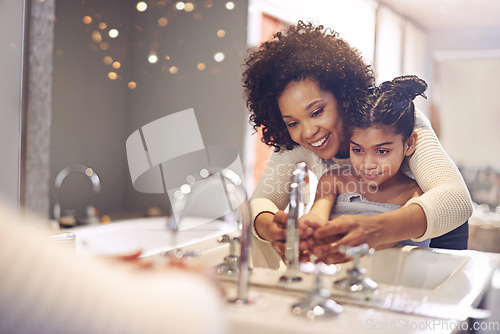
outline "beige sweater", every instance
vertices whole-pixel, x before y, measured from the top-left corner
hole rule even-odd
[[[9,214],[5,208],[0,206],[0,333],[66,334],[79,333],[91,334],[184,333],[226,333],[227,329],[223,313],[222,299],[218,289],[203,275],[185,270],[164,268],[160,269],[139,269],[128,264],[93,258],[76,257],[71,250],[48,241],[46,233],[38,230],[15,215]]]
[[[472,202],[466,185],[457,167],[441,146],[428,120],[422,113],[417,111],[415,130],[418,135],[416,151],[410,158],[406,160],[403,169],[406,174],[414,178],[424,193],[419,197],[411,199],[407,204],[414,203],[419,205],[425,213],[427,221],[427,229],[424,235],[414,241],[420,241],[442,235],[463,224],[472,215]],[[291,150],[282,150],[274,153],[264,173],[251,198],[251,204],[253,219],[260,213],[266,211],[274,213],[279,210],[284,210],[288,204],[288,186],[292,170],[297,162],[306,162],[310,170],[319,178],[335,164],[343,165],[350,163],[348,158],[343,160],[335,159],[327,161],[320,158],[312,152],[302,147],[296,147]],[[260,242],[266,242],[259,237],[254,228],[254,235],[257,239],[257,248]]]

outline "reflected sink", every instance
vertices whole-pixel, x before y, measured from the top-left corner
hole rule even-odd
[[[378,293],[369,301],[353,297],[335,289],[333,282],[345,276],[345,271],[352,267],[352,263],[338,264],[338,273],[332,276],[323,276],[323,286],[331,291],[334,300],[344,304],[392,311],[396,313],[422,316],[432,319],[448,319],[453,321],[466,320],[480,301],[494,271],[500,264],[500,255],[467,250],[462,251],[438,249],[427,249],[410,246],[392,248],[376,252],[373,256],[366,256],[361,259],[361,267],[367,269],[367,275],[379,284]],[[266,268],[253,268],[251,282],[253,289],[264,289],[266,292],[297,296],[306,292],[313,286],[313,277],[309,274],[303,274],[303,282],[287,284],[278,281],[285,269],[274,270]],[[228,246],[219,244],[215,241],[208,240],[188,247],[201,252],[201,260],[208,265],[218,265],[229,252]]]
[[[343,277],[352,264],[338,265],[338,272],[332,276],[323,276],[322,286],[330,290],[333,299],[344,306],[344,312],[336,317],[314,321],[292,315],[291,308],[313,285],[313,274],[303,274],[303,282],[284,284],[279,281],[286,268],[276,270],[265,268],[253,268],[251,276],[250,296],[255,302],[251,305],[227,305],[226,310],[231,332],[237,332],[241,334],[258,332],[295,334],[307,332],[322,333],[331,333],[333,328],[342,333],[370,333],[387,325],[402,326],[410,325],[419,328],[436,323],[454,329],[457,323],[470,317],[472,310],[476,307],[489,283],[493,273],[500,263],[500,255],[467,250],[459,251],[436,249],[425,249],[409,246],[378,251],[372,256],[366,256],[361,259],[361,266],[367,270],[367,275],[379,284],[379,292],[369,301],[351,297],[334,289],[333,282]],[[77,252],[82,254],[125,253],[143,249],[143,256],[158,255],[169,250],[182,247],[183,251],[195,251],[202,255],[194,260],[210,266],[219,265],[229,253],[229,244],[218,243],[218,237],[223,234],[238,236],[237,225],[222,221],[203,223],[195,218],[189,217],[185,226],[175,240],[165,228],[165,218],[145,218],[92,227],[81,227],[70,229],[76,236]],[[236,285],[233,279],[220,279],[229,297],[235,297]],[[407,333],[424,333],[407,327],[401,327]]]
[[[372,257],[365,257],[361,259],[361,266],[367,270],[368,276],[380,284],[403,286],[414,288],[427,289],[435,289],[449,278],[465,264],[469,260],[469,256],[462,256],[458,254],[450,254],[408,246],[401,248],[393,248],[378,252]]]
[[[166,229],[166,217],[156,217],[152,218],[142,218],[119,221],[103,225],[75,227],[69,230],[76,235],[76,254],[81,255],[98,254],[109,255],[126,254],[142,250],[142,257],[150,256],[174,249],[183,247],[235,231],[239,228],[237,224],[220,220],[207,221],[207,219],[195,217],[185,217],[175,237]]]

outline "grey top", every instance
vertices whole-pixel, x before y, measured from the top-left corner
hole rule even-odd
[[[368,215],[373,215],[386,212],[388,212],[402,207],[394,204],[374,202],[365,199],[362,195],[355,193],[342,193],[337,198],[334,206],[332,209],[331,216],[336,215],[344,215],[342,214],[355,215],[359,214]],[[409,240],[404,240],[397,243],[398,246],[409,245],[423,247],[429,247],[430,238],[420,242],[416,242],[408,239]]]

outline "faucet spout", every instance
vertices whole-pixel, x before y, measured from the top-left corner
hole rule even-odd
[[[246,304],[251,303],[248,296],[248,289],[250,278],[250,255],[251,221],[250,206],[243,179],[236,173],[230,169],[225,168],[217,171],[220,176],[220,180],[215,176],[215,172],[209,172],[203,177],[205,180],[194,185],[186,197],[182,197],[178,203],[182,208],[179,213],[176,221],[173,213],[168,220],[168,228],[175,233],[183,218],[188,212],[190,204],[203,192],[209,190],[210,186],[215,186],[220,185],[221,180],[226,194],[227,203],[230,211],[239,213],[240,219],[239,226],[241,227],[240,246],[240,256],[238,266],[238,287],[237,296],[229,302],[240,304]]]
[[[292,174],[290,186],[290,201],[287,222],[287,233],[285,249],[285,263],[287,267],[287,270],[280,280],[286,282],[292,282],[301,281],[302,277],[299,274],[299,239],[298,220],[304,213],[309,197],[309,184],[308,169],[305,162],[296,163],[295,169]]]
[[[93,169],[84,165],[79,164],[75,164],[66,167],[61,170],[56,176],[54,183],[55,195],[55,203],[53,209],[53,213],[54,219],[59,220],[61,217],[60,192],[61,187],[64,180],[70,173],[77,172],[83,174],[89,177],[90,181],[92,182],[93,190],[96,194],[100,191],[101,187],[100,180],[98,176]]]

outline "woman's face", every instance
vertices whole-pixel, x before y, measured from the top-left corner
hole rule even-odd
[[[298,82],[290,82],[278,99],[278,104],[284,121],[291,137],[295,142],[313,152],[324,159],[331,159],[338,153],[343,136],[343,126],[342,113],[337,100],[330,92],[320,90],[319,85],[310,79],[306,79]]]
[[[350,157],[351,163],[356,172],[362,178],[364,182],[371,186],[379,186],[397,173],[405,157],[408,153],[408,144],[403,142],[403,135],[396,134],[389,128],[385,126],[374,126],[366,129],[355,129],[350,140]]]

